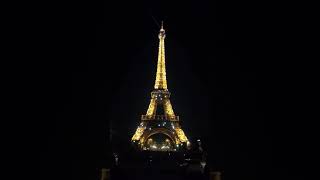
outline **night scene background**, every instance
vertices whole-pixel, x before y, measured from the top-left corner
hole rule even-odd
[[[289,109],[286,105],[290,93],[283,88],[291,80],[285,78],[283,55],[277,53],[283,50],[281,35],[281,24],[270,10],[270,5],[254,1],[200,1],[135,1],[110,3],[105,1],[47,3],[36,16],[36,27],[33,31],[37,44],[33,50],[37,52],[40,60],[33,64],[39,68],[33,67],[34,81],[37,87],[34,93],[38,98],[36,111],[42,118],[34,124],[42,127],[37,130],[37,135],[43,145],[37,150],[42,156],[41,162],[46,164],[38,170],[47,175],[46,179],[92,180],[96,179],[110,149],[110,121],[112,121],[113,137],[119,139],[119,146],[126,147],[125,141],[130,139],[140,121],[140,116],[146,112],[154,85],[158,48],[158,38],[159,24],[163,19],[166,32],[166,61],[168,88],[172,94],[171,101],[175,113],[180,116],[182,127],[190,140],[201,138],[213,162],[223,173],[223,180],[236,180],[288,179],[303,176],[298,173],[290,173],[296,169],[299,158],[295,147],[299,140],[289,126],[285,113]]]

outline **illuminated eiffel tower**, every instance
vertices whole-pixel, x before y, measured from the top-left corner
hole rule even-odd
[[[132,138],[132,142],[141,150],[159,151],[178,151],[187,148],[190,144],[181,127],[179,123],[179,116],[176,116],[172,108],[170,101],[170,93],[167,87],[166,73],[165,62],[165,48],[164,41],[166,36],[164,28],[163,27],[163,22],[158,36],[159,38],[159,47],[157,67],[156,78],[155,82],[154,89],[151,93],[151,99],[146,115],[141,115],[141,122]]]

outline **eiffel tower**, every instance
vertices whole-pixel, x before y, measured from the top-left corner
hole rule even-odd
[[[151,93],[151,98],[149,106],[146,114],[141,116],[141,122],[132,138],[132,141],[138,149],[142,150],[157,151],[179,151],[187,148],[190,146],[190,142],[185,135],[179,123],[179,116],[175,115],[171,104],[169,99],[171,94],[168,90],[167,85],[166,75],[165,60],[165,46],[164,42],[166,35],[162,22],[161,28],[158,36],[159,38],[159,47],[157,67],[156,78],[155,82],[154,89]]]

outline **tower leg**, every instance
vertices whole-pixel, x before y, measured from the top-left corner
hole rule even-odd
[[[221,172],[213,171],[215,172],[210,172],[210,180],[221,180]]]
[[[101,179],[99,180],[110,180],[110,169],[102,168],[101,173]]]

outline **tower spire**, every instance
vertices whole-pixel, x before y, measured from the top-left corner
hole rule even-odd
[[[162,20],[161,27],[158,37],[159,37],[159,46],[158,57],[157,70],[155,83],[154,88],[157,89],[162,89],[167,90],[166,70],[165,65],[165,49],[164,40],[166,35],[163,26],[163,22]]]

